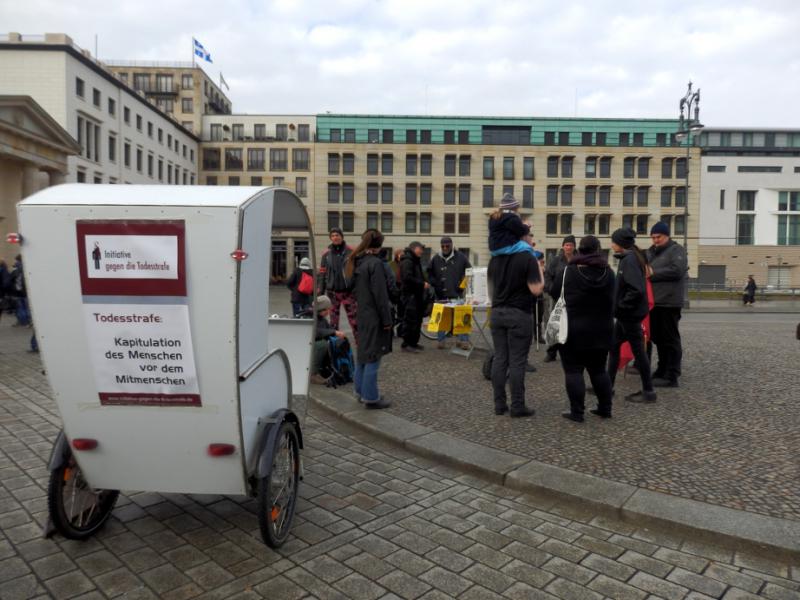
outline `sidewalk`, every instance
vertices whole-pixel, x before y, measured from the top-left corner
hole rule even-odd
[[[755,304],[751,306],[746,306],[742,304],[741,300],[707,299],[698,299],[690,298],[690,306],[686,312],[725,313],[740,313],[744,314],[751,313],[796,314],[800,315],[800,296],[796,299],[768,300],[757,300]]]

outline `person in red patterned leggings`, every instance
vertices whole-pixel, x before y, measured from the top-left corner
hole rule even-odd
[[[342,230],[334,226],[329,233],[331,243],[323,254],[319,271],[320,279],[320,288],[319,295],[327,295],[331,300],[330,322],[333,327],[338,329],[340,320],[340,311],[343,306],[354,337],[357,343],[357,327],[356,320],[357,306],[354,294],[349,288],[344,272],[345,263],[352,250],[345,242]]]

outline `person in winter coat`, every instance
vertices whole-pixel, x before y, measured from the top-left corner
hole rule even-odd
[[[342,339],[345,338],[344,332],[336,330],[328,320],[332,303],[328,296],[323,295],[316,298],[315,302],[317,310],[315,337],[311,375],[310,378],[311,383],[319,385],[326,385],[326,378],[320,373],[329,367],[328,341],[331,336],[335,336]]]
[[[744,305],[748,305],[753,306],[755,299],[755,295],[757,288],[753,275],[748,275],[748,280],[745,287],[745,292],[743,297],[743,301]]]
[[[497,209],[491,214],[488,225],[489,235],[488,245],[492,256],[525,252],[532,252],[532,247],[522,239],[526,235],[530,232],[530,225],[522,222],[518,212],[520,205],[518,200],[509,193],[505,193]]]
[[[304,257],[287,281],[286,284],[291,292],[291,304],[294,318],[309,314],[311,306],[311,299],[314,292],[313,270],[310,258]]]
[[[424,248],[422,244],[415,241],[406,248],[400,262],[401,294],[404,307],[403,340],[401,350],[408,352],[416,352],[425,349],[419,343],[425,306],[425,292],[429,284],[425,281],[421,264],[421,258]]]
[[[574,255],[576,244],[576,239],[574,235],[568,235],[563,239],[561,249],[556,256],[547,263],[544,275],[545,279],[544,284],[544,290],[550,296],[552,305],[556,303],[559,297],[555,292],[555,283],[558,279],[558,290],[560,288],[563,271]],[[547,348],[544,362],[551,362],[556,360],[558,346],[554,345]]]
[[[612,413],[612,395],[611,384],[606,367],[607,356],[612,344],[615,277],[596,237],[588,235],[580,240],[577,254],[569,261],[563,280],[559,277],[553,281],[552,293],[559,297],[563,293],[566,304],[568,327],[567,342],[559,347],[566,388],[571,410],[561,416],[576,422],[583,422],[586,390],[583,373],[587,371],[598,400],[598,407],[589,411],[600,417],[609,418]]]
[[[471,268],[471,264],[466,256],[454,248],[451,237],[444,237],[440,239],[441,251],[432,258],[428,268],[428,281],[434,292],[435,301],[445,302],[449,300],[463,298],[465,290],[461,288],[461,282],[465,279],[466,269]],[[465,334],[458,334],[458,345],[464,349],[469,349],[469,336]],[[438,349],[444,349],[446,332],[438,332]]]
[[[353,250],[345,244],[342,230],[336,226],[328,232],[331,243],[323,254],[319,271],[321,283],[319,295],[328,295],[332,302],[331,315],[331,324],[335,327],[339,326],[341,308],[344,308],[354,336],[357,341],[357,325],[356,321],[357,305],[349,284],[344,275],[345,263]]]
[[[361,242],[348,259],[346,270],[347,278],[353,282],[355,295],[359,308],[357,319],[359,331],[359,337],[354,378],[354,390],[357,397],[364,403],[366,408],[377,409],[388,408],[392,403],[380,394],[378,386],[378,373],[382,356],[391,352],[392,340],[392,321],[385,268],[378,254],[382,246],[384,237],[377,229],[368,229],[362,236]]]
[[[0,318],[2,318],[2,313],[6,311],[11,298],[10,294],[11,280],[11,274],[8,269],[7,264],[4,260],[0,259]]]
[[[21,255],[16,255],[11,275],[11,295],[16,298],[16,313],[17,321],[13,326],[27,326],[31,325],[31,315],[29,309]]]
[[[615,257],[619,259],[614,294],[614,316],[616,320],[614,331],[614,340],[608,363],[608,372],[613,390],[620,359],[620,348],[624,342],[629,342],[641,378],[642,388],[640,392],[626,396],[626,401],[654,403],[657,398],[653,385],[649,362],[644,345],[642,321],[649,312],[646,284],[647,264],[645,255],[635,244],[636,232],[629,227],[613,231],[611,244]]]
[[[654,387],[679,387],[678,380],[681,374],[682,348],[679,326],[686,288],[688,272],[687,256],[684,248],[670,238],[669,226],[662,222],[658,222],[651,227],[650,236],[653,244],[646,252],[651,273],[650,280],[652,285],[655,304],[650,316],[652,342],[656,345],[658,356],[658,365],[653,374]]]

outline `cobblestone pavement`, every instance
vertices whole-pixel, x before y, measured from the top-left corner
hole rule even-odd
[[[124,494],[106,527],[87,543],[40,537],[46,514],[46,462],[59,421],[37,357],[24,351],[27,331],[0,326],[0,599],[35,598],[147,598],[392,599],[566,599],[723,598],[727,600],[800,598],[800,565],[656,530],[637,527],[570,506],[508,490],[432,463],[316,416],[308,420],[304,457],[306,470],[293,535],[280,552],[269,551],[260,541],[254,502],[242,497]]]
[[[653,405],[635,405],[620,400],[622,396],[641,388],[638,376],[618,377],[614,419],[602,422],[587,413],[587,422],[579,426],[558,416],[568,407],[560,363],[543,364],[544,350],[530,353],[539,372],[526,375],[527,401],[538,412],[533,419],[514,420],[492,415],[491,384],[480,375],[484,355],[476,352],[470,360],[434,348],[435,342],[422,340],[427,350],[417,355],[396,351],[385,359],[381,374],[381,391],[394,401],[390,412],[415,422],[458,437],[551,464],[654,490],[730,507],[778,517],[800,519],[800,404],[798,400],[800,343],[794,338],[799,315],[736,315],[687,314],[682,322],[685,353],[681,388],[659,391],[659,401]],[[587,407],[593,406],[593,398],[587,395]]]

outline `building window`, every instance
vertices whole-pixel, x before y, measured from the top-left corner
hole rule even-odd
[[[368,143],[379,143],[379,130],[375,129],[368,129]]]
[[[332,182],[328,182],[327,187],[327,199],[328,203],[340,203],[340,187],[338,183]]]
[[[251,186],[259,186],[259,187],[263,185],[263,180],[262,176],[252,176],[251,179]],[[184,175],[185,177],[185,172]]]
[[[470,213],[458,213],[458,234],[470,234]]]
[[[649,186],[640,186],[637,190],[637,207],[647,207],[649,199]]]
[[[276,140],[280,141],[284,141],[288,140],[288,125],[284,123],[285,124],[276,124]]]
[[[284,186],[285,180],[286,179],[282,176],[273,176],[272,185],[275,186]]]
[[[184,73],[181,77],[181,87],[184,89],[194,89],[193,79],[193,75],[190,73]]]
[[[355,133],[355,129],[349,128],[344,130],[344,142],[347,143],[355,143],[356,139]]]
[[[366,225],[367,229],[379,229],[379,213],[375,212],[367,212]]]
[[[546,206],[558,206],[558,193],[559,185],[548,185],[547,187]]]
[[[560,221],[561,229],[560,233],[563,235],[570,234],[572,233],[572,214],[560,214]]]
[[[251,147],[247,152],[248,162],[248,170],[264,170],[265,164],[265,149],[261,148],[256,149]]]
[[[428,212],[423,212],[419,214],[419,232],[425,234],[425,233],[430,234],[432,230],[432,213]]]
[[[523,179],[528,180],[534,180],[534,157],[523,157]]]
[[[610,229],[611,215],[607,214],[599,215],[598,222],[598,235],[607,235],[610,233]]]
[[[232,141],[242,141],[244,138],[244,124],[232,124],[231,131],[231,137]]]
[[[507,194],[512,195],[510,196],[515,197],[515,190],[513,185],[503,185],[502,188],[502,196],[504,196]]]
[[[707,172],[725,172],[726,170],[726,166],[724,165],[708,165],[707,170]]]
[[[561,186],[561,206],[572,206],[573,186],[569,185],[564,185],[566,186]]]
[[[459,130],[458,133],[458,143],[461,144],[469,144],[469,131],[467,130]]]
[[[143,120],[141,115],[136,115],[136,126],[137,130],[142,131],[143,124]]]
[[[635,229],[637,234],[648,234],[648,215],[636,215],[636,227]]]
[[[456,188],[455,184],[445,184],[444,188],[444,192],[443,203],[446,205],[456,205]]]
[[[419,200],[420,205],[431,205],[432,199],[432,184],[421,184],[419,192],[420,196]]]
[[[391,233],[393,230],[393,213],[389,212],[381,212],[381,231],[385,233]]]
[[[416,144],[417,142],[417,132],[416,130],[408,129],[410,130],[406,130],[406,143],[409,144]]]
[[[124,107],[123,110],[123,119],[124,123],[129,124],[130,124],[130,114],[131,116],[130,110],[128,107]]]
[[[275,171],[284,171],[288,170],[288,153],[286,149],[274,149],[270,149],[270,170]]]
[[[181,98],[181,103],[182,113],[193,113],[193,98]]]
[[[720,192],[720,196],[719,205],[720,210],[724,210],[725,208],[725,190],[721,188]]]
[[[310,142],[310,126],[307,124],[299,124],[297,131],[298,135],[297,138],[299,142]]]
[[[596,141],[596,145],[599,146],[604,146],[606,145],[607,135],[605,132],[597,132],[595,135]]]
[[[242,150],[241,148],[225,148],[225,170],[232,170],[237,171],[243,169]]]
[[[340,216],[338,212],[328,212],[327,215],[328,219],[328,223],[327,223],[329,231],[334,228],[340,228]]]
[[[115,116],[116,114],[116,102],[113,98],[109,98],[107,99],[108,107],[108,112],[111,116]]]
[[[108,160],[111,162],[116,162],[117,141],[115,135],[108,135]]]
[[[674,219],[674,235],[679,236],[684,235],[686,230],[685,223],[686,223],[684,215],[676,215]]]
[[[483,185],[482,202],[482,206],[485,208],[490,208],[494,207],[494,191],[493,193],[494,185]]]
[[[547,177],[552,178],[558,177],[559,156],[549,156],[547,159]]]
[[[143,153],[142,149],[138,148],[137,147],[136,154],[136,170],[141,173],[143,169]]]
[[[302,198],[307,197],[307,179],[304,177],[297,177],[295,180],[295,191],[298,196]]]
[[[377,183],[367,183],[367,196],[366,200],[368,204],[378,204],[379,198],[379,187]]]
[[[546,214],[546,235],[554,235],[558,233],[557,226],[558,228],[558,214]]]
[[[253,136],[254,140],[266,140],[266,124],[254,124],[254,132]]]
[[[123,146],[123,154],[124,166],[130,169],[131,163],[131,146],[129,142],[125,142]]]
[[[308,171],[310,163],[310,151],[307,149],[292,149],[292,169],[295,171]]]
[[[202,162],[204,170],[219,170],[220,166],[220,148],[205,148],[203,151],[203,160]]]
[[[444,176],[456,176],[456,155],[445,155],[444,160]]]
[[[76,77],[75,84],[75,92],[78,97],[85,98],[85,83],[83,79]]]
[[[154,175],[154,157],[152,154],[148,154],[147,161],[147,175],[152,178]]]
[[[739,190],[738,193],[738,211],[755,211],[755,207],[756,191],[751,191]]]
[[[381,158],[381,165],[382,175],[386,176],[393,174],[393,154],[383,154]]]
[[[638,172],[637,174],[638,178],[649,178],[649,168],[650,158],[639,158],[637,164],[638,168]]]
[[[544,145],[555,145],[555,133],[550,131],[548,131],[544,133]]]
[[[670,207],[672,204],[672,190],[673,188],[669,186],[661,187],[661,194],[660,207]]]
[[[626,214],[622,216],[622,227],[625,228],[633,228],[633,223],[634,215],[628,214]]]
[[[569,132],[558,132],[558,144],[562,146],[566,146],[570,144],[569,137]]]
[[[534,186],[523,186],[522,208],[527,209],[534,209]]]
[[[207,176],[206,179],[206,185],[217,185],[217,177],[215,176]]]
[[[329,132],[330,138],[330,142],[337,143],[341,142],[341,129],[330,129]]]
[[[682,186],[675,188],[675,207],[685,207],[687,199],[686,192],[686,188]]]
[[[455,213],[444,213],[444,219],[443,232],[446,234],[451,233],[449,234],[455,233],[456,225],[456,217]]]
[[[459,158],[459,176],[470,176],[471,166],[471,155],[461,155]]]
[[[494,157],[483,157],[483,179],[494,179]]]
[[[611,186],[601,186],[599,189],[598,201],[599,199],[598,205],[602,207],[610,207]]]
[[[417,203],[417,184],[406,184],[405,196],[405,200],[406,204],[412,205]]]
[[[630,144],[630,140],[629,133],[620,133],[619,136],[619,145],[622,146],[629,146]]]
[[[585,206],[592,207],[596,206],[596,202],[597,186],[587,186],[585,189]]]
[[[367,154],[367,175],[378,175],[379,169],[379,156],[376,154]]]
[[[219,123],[212,123],[210,126],[210,133],[211,141],[222,141],[222,125]]]
[[[625,186],[623,189],[623,207],[632,207],[634,204],[634,194],[635,186]]]
[[[644,144],[644,134],[642,133],[633,133],[633,145],[636,146],[643,146]]]
[[[382,135],[383,143],[387,144],[392,143],[393,143],[393,133],[394,133],[392,129],[385,129],[382,131]]]
[[[673,166],[674,158],[663,158],[662,161],[662,170],[661,177],[664,179],[672,179]]]
[[[667,144],[666,134],[664,133],[657,133],[656,136],[656,145],[661,146],[666,146]]]
[[[354,168],[355,158],[354,154],[348,153],[342,154],[342,175],[354,175]]]
[[[393,204],[393,184],[381,184],[381,204]]]
[[[581,137],[581,145],[586,146],[591,146],[592,144],[592,133],[590,132],[582,132]]]
[[[782,166],[751,166],[743,165],[737,167],[737,172],[744,173],[782,173]]]
[[[428,176],[432,175],[432,155],[428,154],[422,154],[420,157],[420,176]]]
[[[631,157],[625,157],[623,164],[623,178],[633,178],[634,174],[635,158]]]
[[[420,142],[423,144],[431,144],[432,142],[432,135],[431,130],[426,130],[424,129],[420,131]]]
[[[342,204],[354,204],[354,185],[352,182],[342,183]]]
[[[688,175],[687,166],[687,158],[680,158],[675,161],[676,167],[675,178],[684,178]]]
[[[597,174],[597,157],[587,157],[585,164],[585,178],[595,178]]]
[[[338,175],[340,171],[340,163],[339,154],[333,153],[328,153],[328,175]]]
[[[573,157],[564,157],[561,161],[561,176],[564,178],[571,178],[573,175]]]
[[[596,224],[596,215],[590,214],[586,214],[584,217],[584,235],[591,235],[595,234]]]
[[[503,157],[503,178],[507,180],[514,179],[514,157]]]
[[[417,154],[407,154],[406,157],[406,172],[405,170],[407,176],[417,176]]]
[[[444,130],[443,138],[444,144],[455,144],[455,130]]]
[[[405,215],[405,233],[417,233],[417,214],[412,212],[407,212]]]
[[[86,181],[86,172],[83,170],[78,170],[76,174],[76,181],[79,183],[85,183]]]
[[[459,205],[470,205],[471,188],[471,184],[460,184],[458,190],[459,195],[458,200]]]

